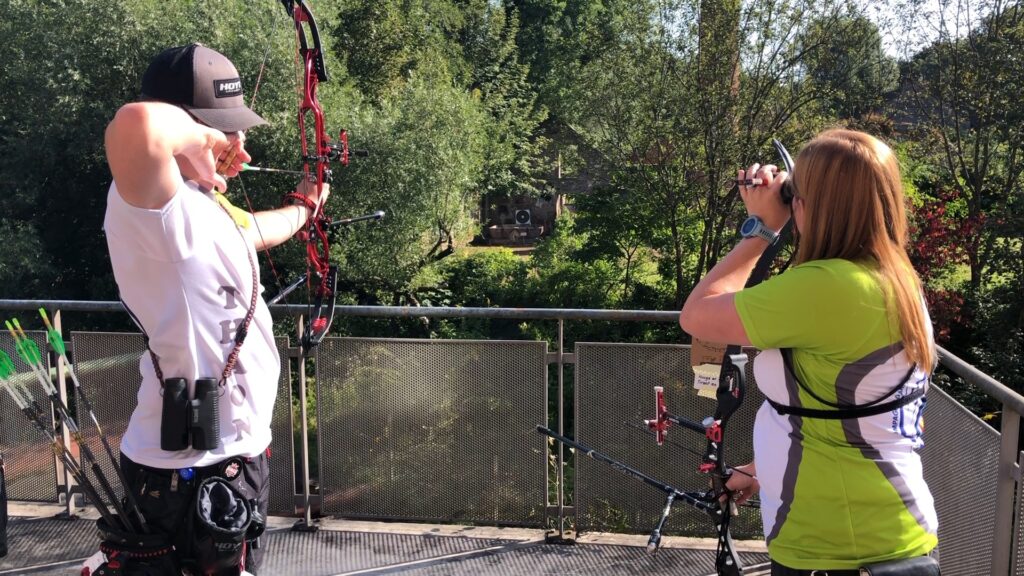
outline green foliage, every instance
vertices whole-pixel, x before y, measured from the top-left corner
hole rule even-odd
[[[470,88],[473,94],[478,95],[491,118],[488,128],[488,142],[484,181],[488,192],[503,194],[536,194],[542,185],[537,176],[541,167],[541,155],[546,139],[538,134],[539,125],[546,119],[546,111],[538,106],[536,91],[528,81],[528,67],[519,61],[515,36],[521,25],[514,11],[510,16],[501,8],[487,3],[486,10],[476,13],[462,41],[471,73]]]
[[[444,284],[451,293],[457,296],[458,305],[472,307],[522,307],[530,305],[523,292],[526,285],[529,268],[525,259],[517,256],[507,249],[478,251],[468,256],[448,260],[443,265]]]
[[[443,294],[446,305],[461,307],[532,307],[533,303],[530,294],[529,265],[528,260],[513,254],[511,250],[498,248],[479,250],[443,261],[435,267],[440,278],[432,295]],[[523,339],[527,324],[512,320],[468,319],[435,321],[430,324],[431,336],[454,338],[505,339]]]
[[[579,89],[579,72],[586,65],[617,45],[626,35],[623,29],[623,20],[634,2],[627,0],[505,0],[503,5],[517,13],[521,22],[516,39],[523,61],[529,68],[529,82],[539,91],[542,104],[553,112],[556,119],[563,119],[571,115],[571,111],[579,104],[573,96]]]
[[[400,85],[410,71],[416,69],[423,52],[429,49],[432,41],[424,25],[430,15],[424,2],[408,2],[401,0],[385,0],[379,1],[347,0],[340,6],[338,18],[342,23],[334,32],[337,53],[342,54],[348,73],[362,92],[374,100],[382,98]]]
[[[690,286],[730,248],[732,233],[743,214],[736,188],[726,185],[738,167],[775,158],[769,140],[775,136],[791,144],[805,138],[823,124],[821,97],[798,67],[801,51],[799,33],[815,15],[835,14],[837,6],[829,2],[812,7],[769,1],[741,9],[737,3],[676,1],[668,3],[638,2],[615,6],[612,10],[616,42],[603,45],[575,69],[569,86],[562,91],[567,101],[556,111],[591,147],[614,187],[629,195],[630,210],[643,208],[645,232],[633,225],[633,234],[646,234],[645,244],[658,256],[661,270],[674,292],[672,307],[681,305]],[[555,3],[540,3],[543,7],[537,14],[553,14]],[[823,31],[837,27],[836,19],[821,19]],[[743,39],[739,31],[749,29],[763,31]],[[692,25],[694,17],[711,24],[704,28]],[[548,41],[531,32],[533,41]],[[617,230],[629,225],[631,214]]]
[[[909,88],[906,106],[919,115],[923,135],[930,136],[935,146],[934,162],[943,172],[941,178],[965,199],[969,217],[984,223],[978,232],[975,249],[970,251],[971,290],[980,296],[985,277],[1014,271],[1018,260],[1014,246],[1020,238],[1024,216],[1021,187],[1022,158],[1019,151],[1024,144],[1024,135],[1019,128],[1024,109],[1019,98],[1010,94],[1018,91],[1021,78],[1018,56],[1024,48],[1024,17],[1018,7],[1008,7],[985,16],[980,26],[962,37],[945,34],[929,48],[916,55],[903,71]]]
[[[0,48],[5,53],[0,94],[0,204],[0,215],[5,233],[30,236],[14,244],[28,248],[41,277],[20,287],[4,284],[13,297],[15,290],[33,290],[31,297],[75,294],[93,298],[103,292],[94,285],[94,278],[110,275],[106,259],[97,257],[106,252],[100,226],[106,191],[97,184],[104,172],[102,144],[103,130],[116,105],[134,92],[138,77],[135,72],[141,60],[134,42],[138,28],[116,3],[69,1],[57,3],[5,2],[0,13]],[[95,31],[109,29],[109,33],[99,37]],[[69,239],[68,231],[80,231]]]
[[[475,234],[475,225],[468,215],[479,199],[485,143],[486,118],[478,102],[456,88],[415,77],[378,108],[368,108],[353,120],[353,131],[370,153],[370,157],[353,164],[337,184],[339,198],[345,198],[332,209],[337,213],[342,208],[356,215],[380,209],[388,214],[379,225],[354,230],[337,246],[345,262],[344,282],[365,291],[398,295],[407,294],[415,277],[424,267],[453,253],[458,244],[465,244]]]
[[[648,199],[627,189],[600,188],[577,200],[576,209],[579,213],[575,225],[576,229],[585,236],[577,255],[583,261],[607,259],[621,268],[620,284],[621,288],[621,301],[629,307],[647,308],[631,300],[647,287],[656,284],[660,279],[656,266],[657,252],[652,250],[652,246],[665,245],[669,239],[667,231],[651,224],[660,221],[657,208]],[[671,301],[643,303],[658,308],[670,305]]]
[[[885,95],[893,91],[898,85],[899,73],[895,59],[885,54],[877,26],[865,16],[856,14],[840,18],[836,23],[830,18],[820,18],[811,23],[803,38],[805,53],[803,63],[812,81],[824,94],[822,105],[841,118],[855,118],[881,107]]]
[[[59,271],[44,258],[45,254],[38,230],[34,229],[31,224],[14,220],[0,220],[0,245],[5,248],[0,252],[0,284],[3,288],[0,298],[21,299],[29,295],[52,292],[53,285],[59,282]]]
[[[1024,271],[1021,247],[1024,242],[1024,218],[1021,171],[1024,136],[1019,128],[1024,109],[1017,94],[1022,78],[1018,59],[1024,48],[1024,17],[1019,6],[996,6],[976,21],[975,26],[954,30],[941,26],[938,39],[903,65],[902,97],[894,103],[901,113],[913,115],[912,144],[907,145],[919,166],[912,172],[919,209],[917,245],[930,239],[935,244],[929,250],[917,250],[930,256],[933,263],[925,271],[925,281],[937,289],[931,301],[953,319],[945,335],[947,347],[1011,387],[1024,391],[1024,381],[1016,367],[1020,365],[1024,327]],[[982,408],[966,393],[957,398],[981,412]]]
[[[482,186],[485,191],[503,193],[536,193],[540,184],[537,178],[544,139],[537,132],[547,113],[536,102],[536,91],[527,80],[528,68],[519,61],[515,37],[520,28],[518,17],[501,6],[484,0],[461,2],[447,1],[347,0],[339,11],[342,24],[334,31],[337,50],[343,57],[352,80],[372,102],[381,103],[403,90],[403,85],[412,78],[428,78],[432,84],[450,83],[479,101],[488,115]]]

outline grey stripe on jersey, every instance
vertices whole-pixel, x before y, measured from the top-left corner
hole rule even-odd
[[[880,470],[897,492],[904,504],[921,527],[928,528],[924,514],[918,505],[910,487],[893,462],[884,459],[879,449],[869,443],[862,432],[860,419],[841,420],[847,441],[853,446],[858,447],[865,458],[875,462]],[[859,360],[844,367],[837,377],[836,385],[837,399],[840,404],[857,404],[856,390],[861,381],[874,369],[889,361],[903,350],[902,342],[878,350]]]

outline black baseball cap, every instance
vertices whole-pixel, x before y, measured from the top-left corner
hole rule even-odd
[[[141,89],[143,98],[161,101],[180,106],[206,125],[224,132],[242,131],[267,122],[245,105],[240,77],[234,65],[223,55],[198,43],[170,48],[159,53],[150,63],[143,76]]]

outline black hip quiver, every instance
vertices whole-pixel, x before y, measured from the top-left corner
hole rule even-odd
[[[97,527],[101,540],[101,549],[108,560],[93,572],[91,576],[176,576],[182,573],[172,544],[166,535],[129,533],[111,526],[101,517],[97,522]]]

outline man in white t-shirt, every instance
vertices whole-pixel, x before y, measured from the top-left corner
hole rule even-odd
[[[140,533],[167,534],[185,568],[207,574],[255,573],[261,555],[250,531],[233,543],[205,543],[207,548],[235,551],[236,559],[210,558],[201,540],[210,534],[203,524],[211,518],[193,518],[197,494],[226,500],[236,513],[250,515],[254,525],[266,515],[269,469],[267,463],[272,410],[281,369],[269,313],[261,294],[256,252],[282,243],[302,228],[310,212],[305,202],[253,214],[232,207],[221,194],[250,158],[244,149],[244,131],[266,122],[243,104],[242,84],[233,63],[218,52],[197,44],[168,49],[155,56],[142,78],[142,100],[124,105],[108,126],[104,145],[112,175],[104,224],[114,274],[123,302],[146,336],[149,351],[140,360],[141,382],[138,403],[121,443],[121,468],[148,526],[138,526]],[[318,197],[317,188],[303,180],[295,190],[315,206],[326,200],[329,188],[325,185]],[[197,380],[206,388],[197,394]]]

